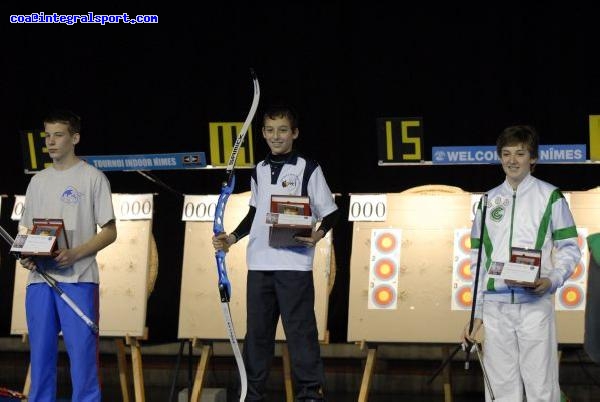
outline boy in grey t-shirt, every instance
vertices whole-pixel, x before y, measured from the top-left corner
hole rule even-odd
[[[31,385],[28,401],[53,400],[56,394],[58,335],[61,331],[69,357],[74,401],[101,401],[98,364],[98,337],[43,279],[35,269],[43,269],[57,280],[61,289],[73,300],[82,311],[97,324],[99,317],[99,274],[95,257],[97,252],[115,241],[117,234],[109,181],[103,173],[79,159],[75,154],[75,146],[80,140],[81,119],[70,111],[54,111],[44,119],[45,143],[54,164],[32,177],[26,193],[25,208],[19,224],[21,231],[32,232],[34,218],[62,219],[70,248],[59,249],[53,257],[21,259],[21,264],[30,271],[25,300],[31,359]],[[102,229],[97,232],[97,225]]]

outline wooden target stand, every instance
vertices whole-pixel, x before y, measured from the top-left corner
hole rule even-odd
[[[143,373],[142,357],[140,340],[146,340],[148,337],[148,328],[144,326],[144,331],[142,336],[131,336],[127,335],[123,338],[114,338],[115,342],[120,383],[123,402],[130,402],[130,388],[129,377],[133,378],[134,401],[145,402],[145,397]],[[158,271],[158,253],[156,243],[152,234],[149,254],[149,269],[147,282],[148,296],[150,295],[154,287]],[[126,346],[129,346],[132,371],[130,375],[127,361],[127,353]]]
[[[200,348],[200,358],[194,376],[190,400],[196,402],[200,400],[213,350],[212,340],[228,340],[222,315],[217,284],[218,280],[212,240],[212,230],[215,208],[218,196],[188,196],[184,199],[183,218],[186,222],[179,321],[178,339],[189,341],[193,348]],[[332,244],[332,232],[317,244],[313,268],[315,291],[315,312],[320,343],[329,343],[329,335],[326,329],[328,300],[330,291],[334,284],[336,267]],[[232,289],[232,295],[229,305],[237,337],[246,332],[246,267],[245,254],[248,240],[246,236],[230,249],[227,256],[227,270]],[[238,194],[232,194],[228,201],[224,223],[225,229],[231,232],[248,211],[249,192]],[[281,323],[279,323],[276,334],[276,340],[281,347],[283,378],[287,402],[293,402],[293,388],[289,353]]]
[[[359,391],[358,402],[367,402],[372,383],[373,376],[377,357],[377,344],[371,344],[364,341],[357,343],[360,349],[366,352],[364,367]],[[449,364],[442,369],[444,402],[452,402],[451,372]],[[450,348],[447,344],[441,347],[443,356],[448,357],[450,356]]]
[[[358,401],[367,402],[376,363],[379,344],[402,343],[425,343],[440,344],[442,363],[452,357],[464,326],[469,320],[470,310],[459,311],[450,308],[454,296],[451,291],[453,267],[453,231],[464,227],[470,229],[473,204],[480,198],[480,194],[470,194],[458,188],[440,185],[429,185],[414,188],[398,194],[387,194],[387,218],[386,222],[364,221],[354,222],[352,244],[350,293],[349,298],[348,341],[355,342],[362,350],[366,350],[365,363]],[[367,309],[369,276],[368,277],[371,240],[369,232],[388,228],[401,228],[401,255],[397,294],[397,308],[384,311]],[[565,193],[578,228],[594,234],[600,230],[600,187],[591,190]],[[557,339],[559,343],[572,344],[583,344],[584,311],[580,309],[556,309]],[[451,369],[449,364],[440,371],[445,402],[453,402]],[[472,354],[470,360],[472,366],[478,364],[477,357]],[[389,327],[389,321],[402,322],[401,326]],[[559,349],[558,356],[560,362],[561,354]],[[465,355],[461,350],[457,355]]]
[[[367,402],[376,366],[379,345],[397,342],[430,342],[426,337],[437,331],[421,323],[410,324],[403,314],[409,314],[411,320],[426,321],[430,318],[414,317],[423,313],[423,308],[430,309],[420,303],[437,303],[437,297],[424,292],[422,300],[417,292],[432,287],[425,267],[418,256],[427,255],[429,259],[437,260],[439,251],[432,244],[421,249],[411,232],[424,231],[434,240],[440,222],[449,227],[444,229],[451,233],[450,228],[470,226],[469,213],[469,195],[460,188],[442,185],[427,185],[414,188],[398,194],[385,194],[386,220],[371,218],[376,204],[384,199],[370,198],[366,195],[351,198],[351,212],[358,212],[353,229],[349,307],[348,340],[355,342],[360,349],[365,352],[363,371],[358,398],[358,402]],[[376,277],[370,278],[369,261],[376,256],[371,256],[372,231],[377,230],[379,234],[394,228],[401,229],[397,281],[397,287],[391,295],[396,306],[390,310],[377,308],[377,303],[373,302],[373,306],[368,307],[369,298],[374,299],[378,285]],[[447,365],[443,371],[443,389],[445,402],[452,402],[451,371]],[[453,326],[462,326],[468,319],[467,312],[460,311],[458,321],[455,316],[444,318],[443,323],[449,320],[454,322]],[[447,343],[458,339],[461,329],[457,327],[456,331],[444,329],[442,337],[448,335]],[[389,325],[389,321],[406,322],[398,334]],[[443,358],[449,355],[450,347],[442,344],[441,349]],[[465,207],[446,207],[454,202],[454,197]],[[432,219],[428,222],[423,222],[422,215],[427,215]],[[447,285],[443,290],[450,291],[449,269]],[[439,282],[435,277],[440,276],[439,270],[430,278]],[[452,255],[443,257],[452,262]],[[444,216],[437,220],[437,215],[442,212]],[[373,292],[369,291],[373,279]],[[438,195],[443,199],[433,201]],[[369,216],[364,216],[365,207]],[[434,285],[434,293],[438,286]]]
[[[141,347],[140,341],[147,339],[148,331],[145,323],[147,300],[154,287],[158,271],[158,254],[155,240],[152,232],[153,194],[113,194],[112,199],[115,212],[118,235],[116,241],[98,253],[96,257],[100,274],[100,337],[114,337],[122,396],[124,402],[131,402],[129,376],[133,378],[134,401],[145,402]],[[11,334],[22,336],[23,342],[27,342],[27,327],[24,310],[26,286],[28,272],[16,261],[11,328]],[[12,219],[19,221],[24,201],[24,196],[16,196]],[[31,387],[30,373],[31,367],[29,363],[22,394],[28,395]],[[130,348],[131,360],[131,374],[128,367],[126,346]]]

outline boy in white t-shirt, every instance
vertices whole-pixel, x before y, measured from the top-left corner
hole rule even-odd
[[[273,106],[264,113],[262,133],[271,151],[264,160],[257,164],[252,175],[250,207],[248,213],[235,230],[229,234],[224,233],[213,237],[213,245],[218,250],[226,250],[244,236],[249,235],[247,254],[248,275],[247,280],[247,330],[243,351],[248,380],[248,390],[246,401],[263,401],[265,396],[265,386],[274,352],[276,327],[280,315],[286,335],[297,401],[323,401],[324,372],[320,352],[314,307],[314,288],[312,268],[315,244],[333,227],[339,217],[339,211],[318,163],[302,156],[293,149],[293,143],[299,134],[297,115],[292,108],[285,106]],[[269,227],[266,223],[266,215],[270,208],[271,195],[300,195],[309,197],[312,215],[322,222],[310,237],[296,237],[299,246],[285,248],[275,248],[268,246]]]

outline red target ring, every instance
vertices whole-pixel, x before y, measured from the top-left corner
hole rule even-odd
[[[398,243],[398,239],[396,239],[396,236],[388,232],[386,232],[379,235],[375,241],[375,246],[379,252],[384,253],[390,253],[395,250]]]
[[[388,232],[386,232],[379,235],[376,240],[376,248],[379,252],[386,253],[390,253],[395,249],[397,245],[397,241],[396,236]]]
[[[376,277],[380,280],[386,281],[389,280],[395,276],[397,272],[397,264],[391,259],[387,258],[383,258],[376,261],[376,262],[373,268],[374,273]]]
[[[472,304],[472,299],[473,299],[471,287],[467,285],[461,287],[456,291],[455,296],[455,300],[458,306],[465,308],[470,308]]]
[[[559,295],[559,300],[562,306],[569,308],[575,308],[581,305],[584,299],[583,289],[577,285],[567,285],[562,288]]]
[[[470,259],[464,259],[460,261],[459,261],[456,266],[456,273],[461,280],[466,281],[472,281],[473,277],[471,271],[471,263]]]
[[[380,285],[374,288],[372,294],[372,300],[374,304],[380,307],[387,307],[392,306],[396,299],[396,291],[392,286],[383,284],[385,285]]]
[[[459,245],[458,243],[460,250],[464,253],[470,253],[471,249],[471,240],[470,233],[466,233],[461,236],[459,240]]]
[[[578,280],[582,278],[585,270],[583,265],[581,262],[577,264],[574,270],[569,279],[572,280]]]
[[[579,248],[583,250],[585,247],[585,240],[583,235],[582,234],[578,234],[578,239],[577,239],[579,247]]]

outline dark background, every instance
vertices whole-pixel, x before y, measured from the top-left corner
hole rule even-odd
[[[351,226],[346,219],[350,193],[397,192],[425,184],[453,185],[472,192],[485,191],[504,179],[499,166],[378,166],[375,119],[379,117],[423,117],[427,161],[431,159],[431,146],[492,145],[501,129],[515,123],[532,124],[539,130],[543,144],[589,144],[588,114],[600,114],[599,39],[596,10],[572,4],[486,8],[396,4],[395,8],[370,2],[353,5],[343,1],[328,1],[321,4],[303,3],[198,5],[197,12],[182,8],[168,12],[140,4],[69,9],[21,7],[5,14],[1,35],[0,92],[3,114],[0,192],[9,196],[2,199],[1,225],[16,232],[10,214],[15,194],[23,194],[30,179],[24,172],[18,130],[42,128],[41,118],[50,107],[66,107],[83,116],[82,140],[76,152],[81,155],[129,154],[204,151],[209,155],[208,124],[212,121],[244,121],[252,98],[251,66],[257,72],[261,87],[261,105],[284,100],[296,106],[302,118],[297,148],[320,162],[333,192],[341,194],[338,200],[344,218],[335,230],[336,282],[330,296],[329,327],[332,342],[346,342]],[[183,246],[184,224],[181,220],[182,194],[218,194],[223,170],[153,171],[153,175],[177,191],[171,192],[134,172],[107,172],[113,192],[158,194],[155,198],[154,234],[159,251],[159,274],[148,304],[149,343],[176,341]],[[92,11],[97,14],[158,14],[159,24],[76,24],[9,24],[7,15],[33,13],[83,14]],[[598,186],[600,164],[539,165],[535,174],[567,191],[585,190]],[[2,265],[0,273],[0,336],[9,336],[14,266],[6,245],[2,245]],[[253,124],[256,162],[268,151],[260,135],[261,107]],[[249,191],[249,170],[239,170],[236,192]]]

